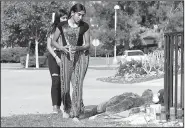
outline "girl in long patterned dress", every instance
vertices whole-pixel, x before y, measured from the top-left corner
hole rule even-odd
[[[54,46],[60,49],[62,54],[61,57],[61,62],[62,62],[60,67],[61,79],[61,95],[64,100],[65,100],[66,93],[69,91],[70,87],[70,82],[72,83],[72,87],[73,91],[72,96],[72,104],[71,108],[64,108],[65,111],[63,113],[64,115],[69,114],[71,118],[76,117],[77,119],[80,115],[80,114],[84,112],[84,108],[82,96],[83,94],[83,83],[86,73],[88,67],[89,59],[90,38],[89,31],[89,25],[85,22],[83,20],[83,16],[84,16],[86,12],[85,7],[81,4],[75,4],[70,10],[69,17],[68,15],[68,20],[60,23],[57,28],[52,42]],[[60,45],[56,42],[60,35],[62,36],[62,40],[63,46]],[[64,103],[66,102],[68,101],[64,101]]]

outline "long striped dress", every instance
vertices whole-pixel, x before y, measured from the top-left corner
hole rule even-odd
[[[60,73],[61,75],[61,92],[63,103],[64,103],[65,111],[69,113],[71,117],[77,117],[82,113],[84,112],[83,97],[82,99],[83,93],[83,83],[87,70],[89,62],[89,52],[87,49],[86,51],[82,50],[84,51],[79,51],[72,54],[70,53],[66,54],[62,52],[61,57]],[[77,28],[72,28],[68,25],[68,21],[65,21],[60,24],[59,25],[58,27],[61,33],[63,45],[68,45],[72,47],[75,46],[82,46],[84,41],[83,38],[84,33],[89,29],[89,28],[88,24],[82,21],[81,22]],[[71,81],[73,91],[72,92],[72,102],[69,101],[71,100],[66,98],[70,96],[66,96],[67,93],[70,89],[70,83]]]

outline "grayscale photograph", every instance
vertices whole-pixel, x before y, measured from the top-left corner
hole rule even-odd
[[[1,127],[184,127],[184,38],[184,0],[155,1],[141,0],[131,1],[127,0],[113,1],[108,0],[102,1],[80,0],[76,1],[54,0],[1,0],[1,57],[0,61],[1,65]]]

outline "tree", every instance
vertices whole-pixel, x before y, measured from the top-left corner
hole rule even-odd
[[[56,1],[58,2],[44,1],[35,1],[30,0],[26,1],[2,1],[4,4],[4,16],[2,17],[3,21],[2,19],[3,34],[9,36],[4,36],[2,37],[7,37],[9,38],[5,38],[6,42],[15,42],[18,46],[22,46],[23,47],[28,46],[28,40],[31,38],[35,38],[37,37],[39,41],[39,44],[43,44],[44,46],[46,39],[46,34],[49,28],[51,21],[51,17],[52,13],[60,8],[64,8],[66,10],[70,7],[71,3],[72,2]]]
[[[35,48],[36,62],[36,66],[38,69],[38,51],[41,55],[40,49],[41,50],[45,51],[46,47],[46,35],[50,25],[52,12],[58,10],[62,5],[64,9],[68,9],[69,6],[71,2],[67,2],[61,1],[57,2],[43,1],[35,1],[29,0],[27,1],[3,1],[4,9],[4,13],[1,24],[3,25],[3,32],[2,30],[3,36],[7,34],[3,40],[7,46],[14,46],[18,45],[19,46],[24,47],[28,46],[28,41],[29,43],[32,38],[34,40]],[[44,47],[44,50],[39,48],[41,45],[43,49]],[[30,48],[33,49],[33,47]]]
[[[144,32],[157,26],[157,32],[161,33],[160,41],[162,41],[164,32],[169,31],[181,31],[183,27],[183,1],[123,1],[114,2],[102,1],[84,1],[82,0],[81,3],[85,5],[87,12],[85,19],[90,25],[91,39],[97,38],[103,43],[102,48],[113,51],[113,47],[115,42],[114,27],[114,7],[117,3],[120,7],[118,11],[117,35],[116,37],[118,44],[118,52],[122,53],[125,49],[129,49],[137,44],[138,45],[141,37],[139,35]],[[51,17],[52,12],[58,10],[59,8],[63,8],[68,11],[74,3],[80,1],[72,1],[68,2],[64,1],[35,1],[29,0],[27,1],[3,1],[3,10],[4,14],[2,18],[2,46],[18,46],[27,47],[30,39],[36,39],[32,42],[38,41],[39,55],[41,55],[45,52],[46,48],[46,34],[48,30],[50,25]],[[31,47],[32,51],[34,51],[35,47]]]

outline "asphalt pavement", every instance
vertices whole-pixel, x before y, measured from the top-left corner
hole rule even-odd
[[[50,75],[48,69],[42,70],[29,70],[14,68],[10,68],[1,68],[1,116],[7,116],[25,114],[29,113],[34,114],[40,113],[41,114],[51,113],[52,109],[51,96],[51,80]],[[83,96],[85,106],[88,105],[97,105],[103,102],[108,100],[112,97],[121,94],[125,92],[131,92],[136,93],[140,95],[147,89],[151,89],[156,94],[159,89],[163,88],[164,79],[159,79],[140,83],[130,84],[123,84],[109,83],[95,80],[98,78],[112,76],[116,74],[116,70],[98,70],[89,68],[84,81]]]

